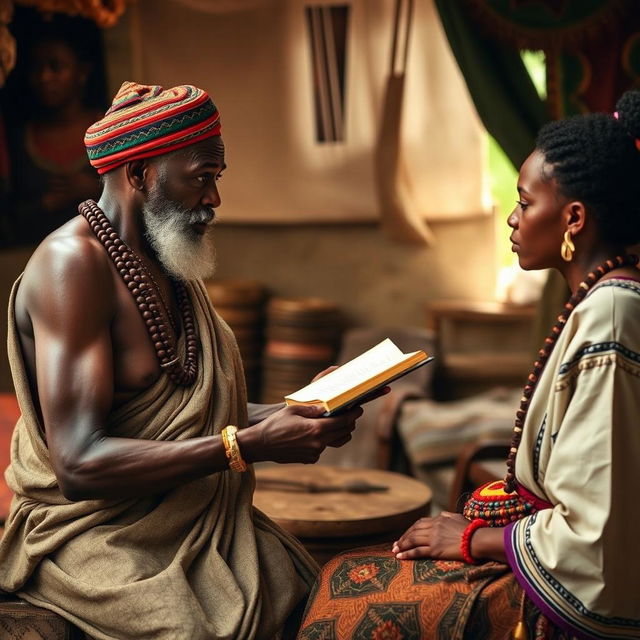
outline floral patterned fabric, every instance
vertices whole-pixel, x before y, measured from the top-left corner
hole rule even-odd
[[[354,550],[337,556],[325,565],[311,593],[298,640],[509,640],[523,612],[530,640],[571,640],[569,636],[552,626],[531,602],[523,598],[523,592],[507,565],[495,562],[474,566],[462,562],[433,560],[399,561],[385,545]]]

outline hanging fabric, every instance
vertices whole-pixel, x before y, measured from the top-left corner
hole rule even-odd
[[[35,8],[42,12],[63,13],[73,16],[78,15],[92,20],[101,28],[113,27],[125,11],[127,4],[133,2],[133,0],[15,0],[16,5],[30,6]]]
[[[318,142],[339,142],[344,140],[345,83],[346,67],[346,39],[350,7],[346,5],[314,5],[305,8],[312,56],[313,81],[316,128],[316,138]]]
[[[413,0],[396,0],[389,73],[384,91],[381,124],[375,151],[375,159],[376,185],[380,202],[382,227],[390,238],[398,241],[422,245],[433,244],[434,237],[426,223],[417,210],[408,182],[406,168],[403,162],[401,146],[401,133],[402,111],[413,11]]]
[[[220,108],[229,168],[223,177],[221,219],[226,222],[253,224],[378,224],[382,216],[375,164],[389,64],[395,6],[387,0],[264,0],[256,9],[213,14],[195,10],[182,3],[200,0],[154,0],[154,11],[144,11],[144,2],[133,3],[130,10],[131,54],[125,59],[134,69],[127,74],[144,83],[171,86],[187,82],[208,90]],[[483,132],[439,23],[432,0],[416,2],[412,21],[416,36],[409,41],[411,63],[402,101],[401,149],[416,209],[425,220],[450,222],[489,214],[482,197]],[[307,9],[317,10],[320,32],[334,38],[335,55],[324,52],[327,75],[329,122],[335,140],[319,141],[317,134],[313,55]],[[336,12],[348,6],[345,37]],[[171,33],[171,55],[167,55],[167,33]],[[399,46],[398,62],[403,60],[404,45]],[[344,56],[339,48],[344,40]]]
[[[0,0],[0,87],[3,86],[7,76],[15,65],[16,59],[16,43],[14,38],[8,29],[8,25],[11,21],[13,14],[13,5],[11,0]]]

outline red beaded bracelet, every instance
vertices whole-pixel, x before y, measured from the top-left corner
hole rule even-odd
[[[464,561],[469,564],[477,564],[478,561],[471,556],[471,538],[477,529],[489,526],[489,522],[479,518],[473,520],[465,529],[462,535],[460,548]]]

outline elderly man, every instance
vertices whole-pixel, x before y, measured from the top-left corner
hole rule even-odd
[[[271,638],[279,634],[306,597],[317,568],[298,543],[251,506],[254,481],[248,462],[314,462],[325,447],[347,443],[361,408],[327,419],[318,407],[247,407],[240,358],[231,332],[212,309],[200,280],[212,271],[211,224],[220,201],[217,183],[225,166],[218,111],[206,92],[189,85],[168,89],[125,82],[104,118],[90,127],[85,138],[90,161],[104,177],[104,189],[98,204],[90,200],[79,205],[81,214],[44,239],[13,289],[10,302],[9,353],[22,416],[14,432],[8,482],[16,495],[0,548],[0,587],[68,618],[94,638],[173,640]]]

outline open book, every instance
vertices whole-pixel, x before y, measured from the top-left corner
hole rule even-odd
[[[355,403],[362,397],[391,382],[434,359],[422,350],[405,354],[389,339],[385,339],[379,344],[330,373],[284,398],[287,405],[302,404],[323,404],[328,415]]]

